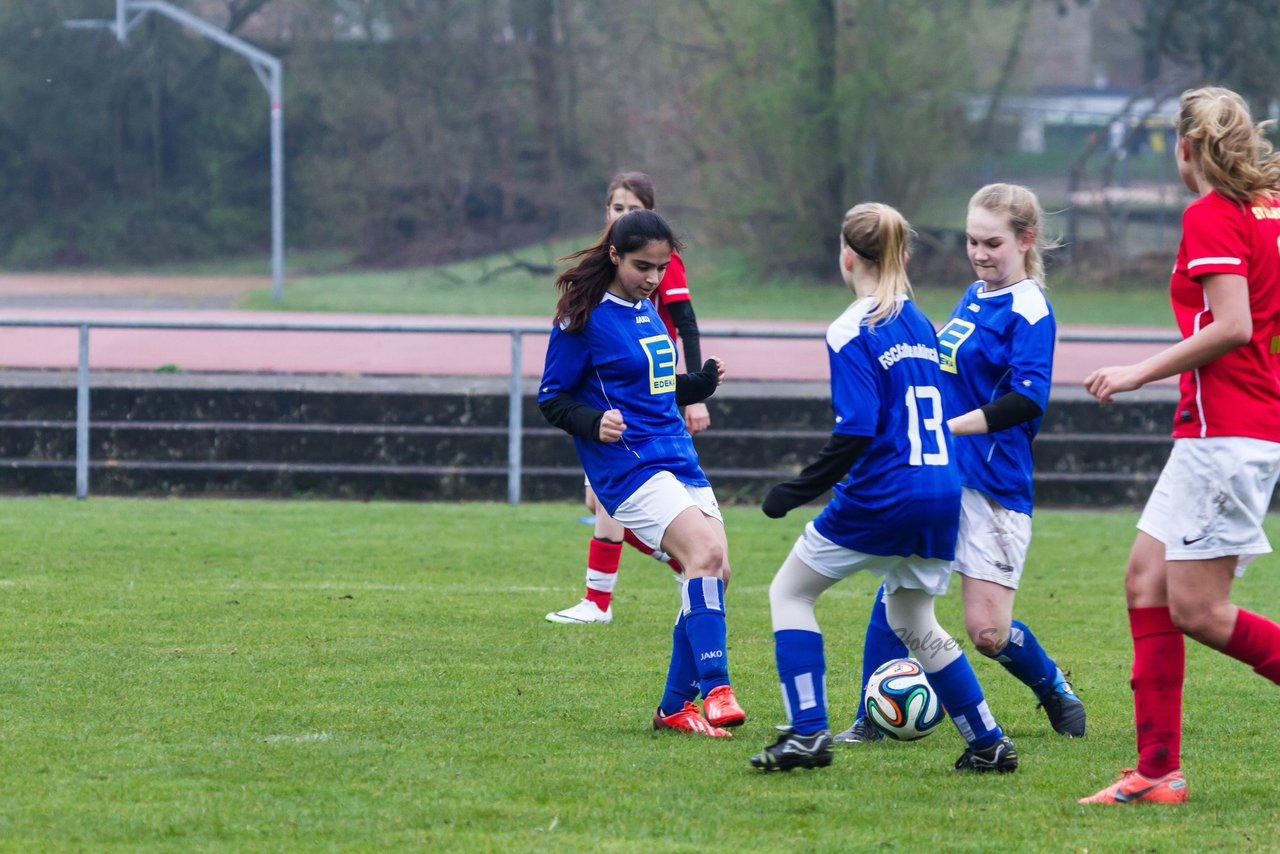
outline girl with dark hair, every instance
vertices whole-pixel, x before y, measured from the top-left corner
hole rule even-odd
[[[611,604],[624,542],[666,564],[679,575],[684,570],[679,562],[665,553],[651,548],[610,516],[600,505],[588,479],[585,488],[585,503],[594,516],[593,534],[588,547],[584,597],[573,605],[546,614],[547,621],[563,624],[586,625],[612,623],[613,615]],[[656,292],[650,297],[669,336],[682,346],[686,371],[702,365],[699,330],[682,259],[678,251],[673,251],[670,262]],[[606,228],[626,213],[656,208],[653,181],[643,172],[623,172],[614,176],[607,190],[605,212]],[[682,407],[686,428],[691,435],[696,435],[711,426],[706,403],[698,402]]]
[[[709,398],[724,376],[720,359],[709,358],[697,372],[677,374],[675,348],[650,300],[680,244],[668,224],[658,214],[642,209],[616,219],[595,245],[568,257],[577,262],[556,279],[560,294],[538,397],[539,407],[549,423],[572,434],[580,460],[604,510],[651,548],[671,553],[683,565],[682,604],[673,632],[672,650],[665,692],[652,721],[654,727],[721,737],[746,720],[729,684],[723,590],[730,574],[723,519],[677,407]],[[700,690],[704,700],[702,712],[693,702]]]

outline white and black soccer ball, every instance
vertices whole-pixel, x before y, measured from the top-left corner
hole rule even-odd
[[[946,712],[929,682],[919,662],[911,657],[890,660],[878,667],[869,679],[865,693],[865,709],[868,720],[880,731],[890,738],[905,741],[919,739],[931,733],[946,716]]]

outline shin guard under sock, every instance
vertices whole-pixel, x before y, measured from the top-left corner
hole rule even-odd
[[[589,546],[586,579],[586,589],[585,598],[594,603],[603,611],[608,610],[615,585],[620,559],[622,544],[592,537]]]
[[[706,576],[686,580],[681,588],[685,615],[685,629],[700,683],[701,692],[704,697],[715,687],[729,684],[727,661],[726,624],[723,600],[723,582],[714,577]]]
[[[788,719],[794,731],[801,735],[809,735],[829,727],[826,702],[825,658],[822,633],[804,630],[787,629],[775,631],[775,656]]]
[[[1149,779],[1155,779],[1180,767],[1181,713],[1182,690],[1185,670],[1185,645],[1183,635],[1173,624],[1168,607],[1129,608],[1129,615],[1134,647],[1134,658],[1131,685],[1134,697],[1136,737],[1139,758],[1137,771]]]

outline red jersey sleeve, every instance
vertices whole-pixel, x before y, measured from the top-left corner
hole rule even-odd
[[[685,264],[679,254],[673,252],[671,259],[659,288],[660,302],[667,304],[692,300],[686,278]]]
[[[1188,206],[1183,215],[1183,247],[1185,254],[1186,274],[1193,279],[1212,274],[1229,274],[1249,277],[1249,242],[1245,230],[1244,212],[1228,201],[1213,193]]]
[[[678,330],[669,310],[670,305],[677,302],[690,301],[691,297],[687,283],[683,261],[677,252],[673,252],[663,278],[653,299],[660,317],[670,338],[675,342],[678,338]]]

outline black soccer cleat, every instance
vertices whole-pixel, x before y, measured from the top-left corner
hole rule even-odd
[[[1084,736],[1086,731],[1086,711],[1083,703],[1075,693],[1071,685],[1066,679],[1062,671],[1058,670],[1053,690],[1041,697],[1038,706],[1044,709],[1055,732],[1068,738],[1079,738]]]
[[[991,772],[1006,773],[1015,771],[1018,765],[1017,751],[1011,739],[1005,736],[992,745],[981,749],[967,748],[955,763],[954,770],[959,771]]]
[[[858,744],[867,743],[883,739],[884,735],[865,717],[859,717],[849,728],[839,733],[832,738],[835,743],[848,744]]]
[[[811,735],[803,736],[796,734],[789,728],[784,728],[776,742],[751,758],[750,762],[755,767],[765,771],[789,771],[795,768],[814,768],[830,766],[833,757],[831,736],[829,730],[821,730]]]

